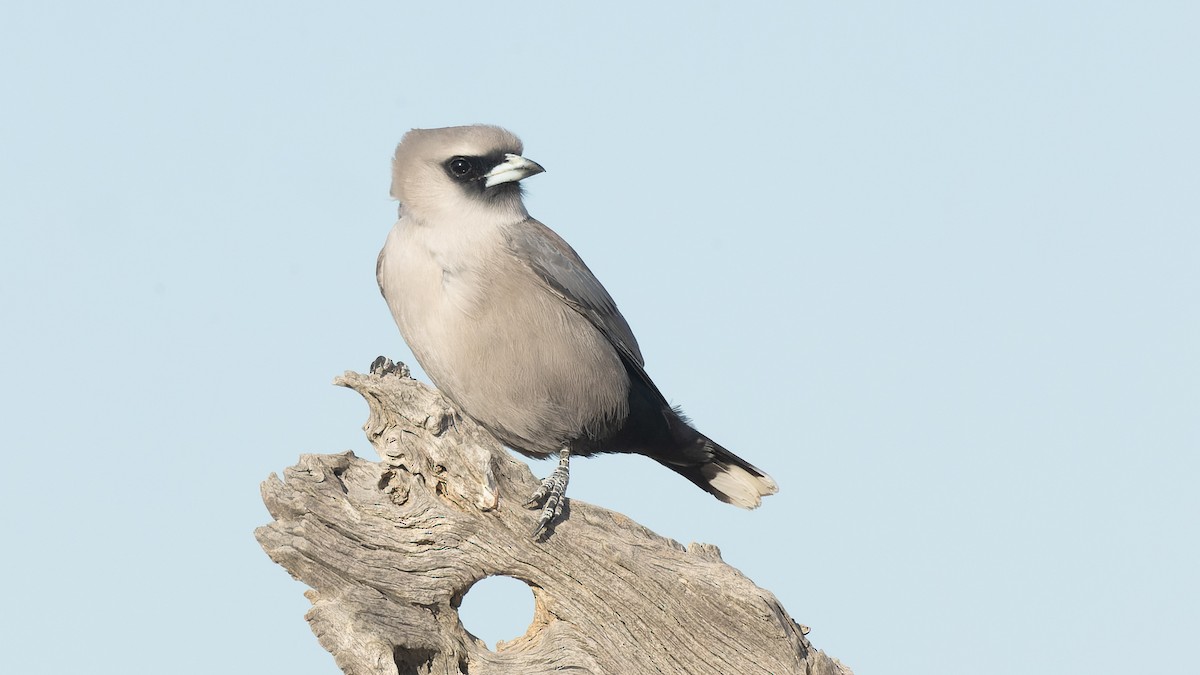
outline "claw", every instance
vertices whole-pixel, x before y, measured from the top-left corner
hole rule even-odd
[[[397,374],[403,377],[409,376],[408,367],[402,363],[395,363],[390,359],[381,355],[376,358],[371,364],[369,370],[369,374],[379,376],[384,376],[393,374]]]
[[[568,448],[563,448],[560,452],[560,460],[558,465],[551,475],[544,479],[525,506],[534,507],[544,504],[537,526],[531,535],[535,539],[545,531],[549,524],[561,514],[566,500],[565,493],[569,479],[569,461],[570,453]]]

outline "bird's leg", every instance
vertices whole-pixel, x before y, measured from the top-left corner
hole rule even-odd
[[[525,506],[530,507],[536,507],[544,503],[544,507],[536,528],[533,533],[533,537],[537,538],[553,520],[561,514],[565,499],[565,493],[569,480],[569,465],[570,451],[568,447],[564,447],[560,452],[560,459],[557,467],[548,477],[544,479]]]

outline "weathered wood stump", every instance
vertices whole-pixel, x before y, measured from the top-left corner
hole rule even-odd
[[[705,544],[682,545],[657,535],[620,514],[572,499],[548,538],[531,539],[538,512],[521,506],[538,484],[527,466],[511,457],[496,440],[431,389],[409,377],[406,366],[387,363],[371,376],[348,372],[334,382],[360,392],[371,408],[364,430],[383,461],[371,463],[348,452],[336,455],[306,455],[280,479],[273,474],[262,485],[263,498],[275,521],[255,531],[267,555],[312,589],[305,594],[314,605],[306,616],[316,636],[345,673],[356,675],[547,673],[672,673],[849,675],[850,670],[812,646],[775,597],[723,562],[716,547]],[[526,634],[492,650],[463,628],[456,609],[472,584],[491,575],[509,575],[530,584],[535,600],[535,616]]]

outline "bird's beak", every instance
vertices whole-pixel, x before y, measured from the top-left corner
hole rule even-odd
[[[545,171],[543,167],[537,163],[522,156],[513,154],[505,154],[505,160],[497,165],[483,177],[486,179],[485,187],[491,187],[499,184],[518,181]]]

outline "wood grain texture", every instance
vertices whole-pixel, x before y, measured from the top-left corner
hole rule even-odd
[[[314,605],[306,616],[316,636],[344,672],[355,675],[542,673],[778,674],[849,675],[851,671],[813,647],[775,597],[723,562],[715,545],[682,545],[653,533],[620,514],[570,499],[562,520],[541,541],[530,538],[538,513],[521,505],[538,484],[526,465],[514,460],[488,433],[461,415],[435,391],[408,377],[407,367],[389,365],[377,375],[345,374],[334,382],[360,392],[371,408],[365,430],[383,462],[369,462],[350,453],[302,456],[297,465],[264,481],[261,492],[274,521],[255,532],[267,555],[312,589],[305,594]],[[491,650],[462,627],[456,610],[470,585],[490,575],[509,575],[530,584],[535,600],[535,616],[526,634]]]

